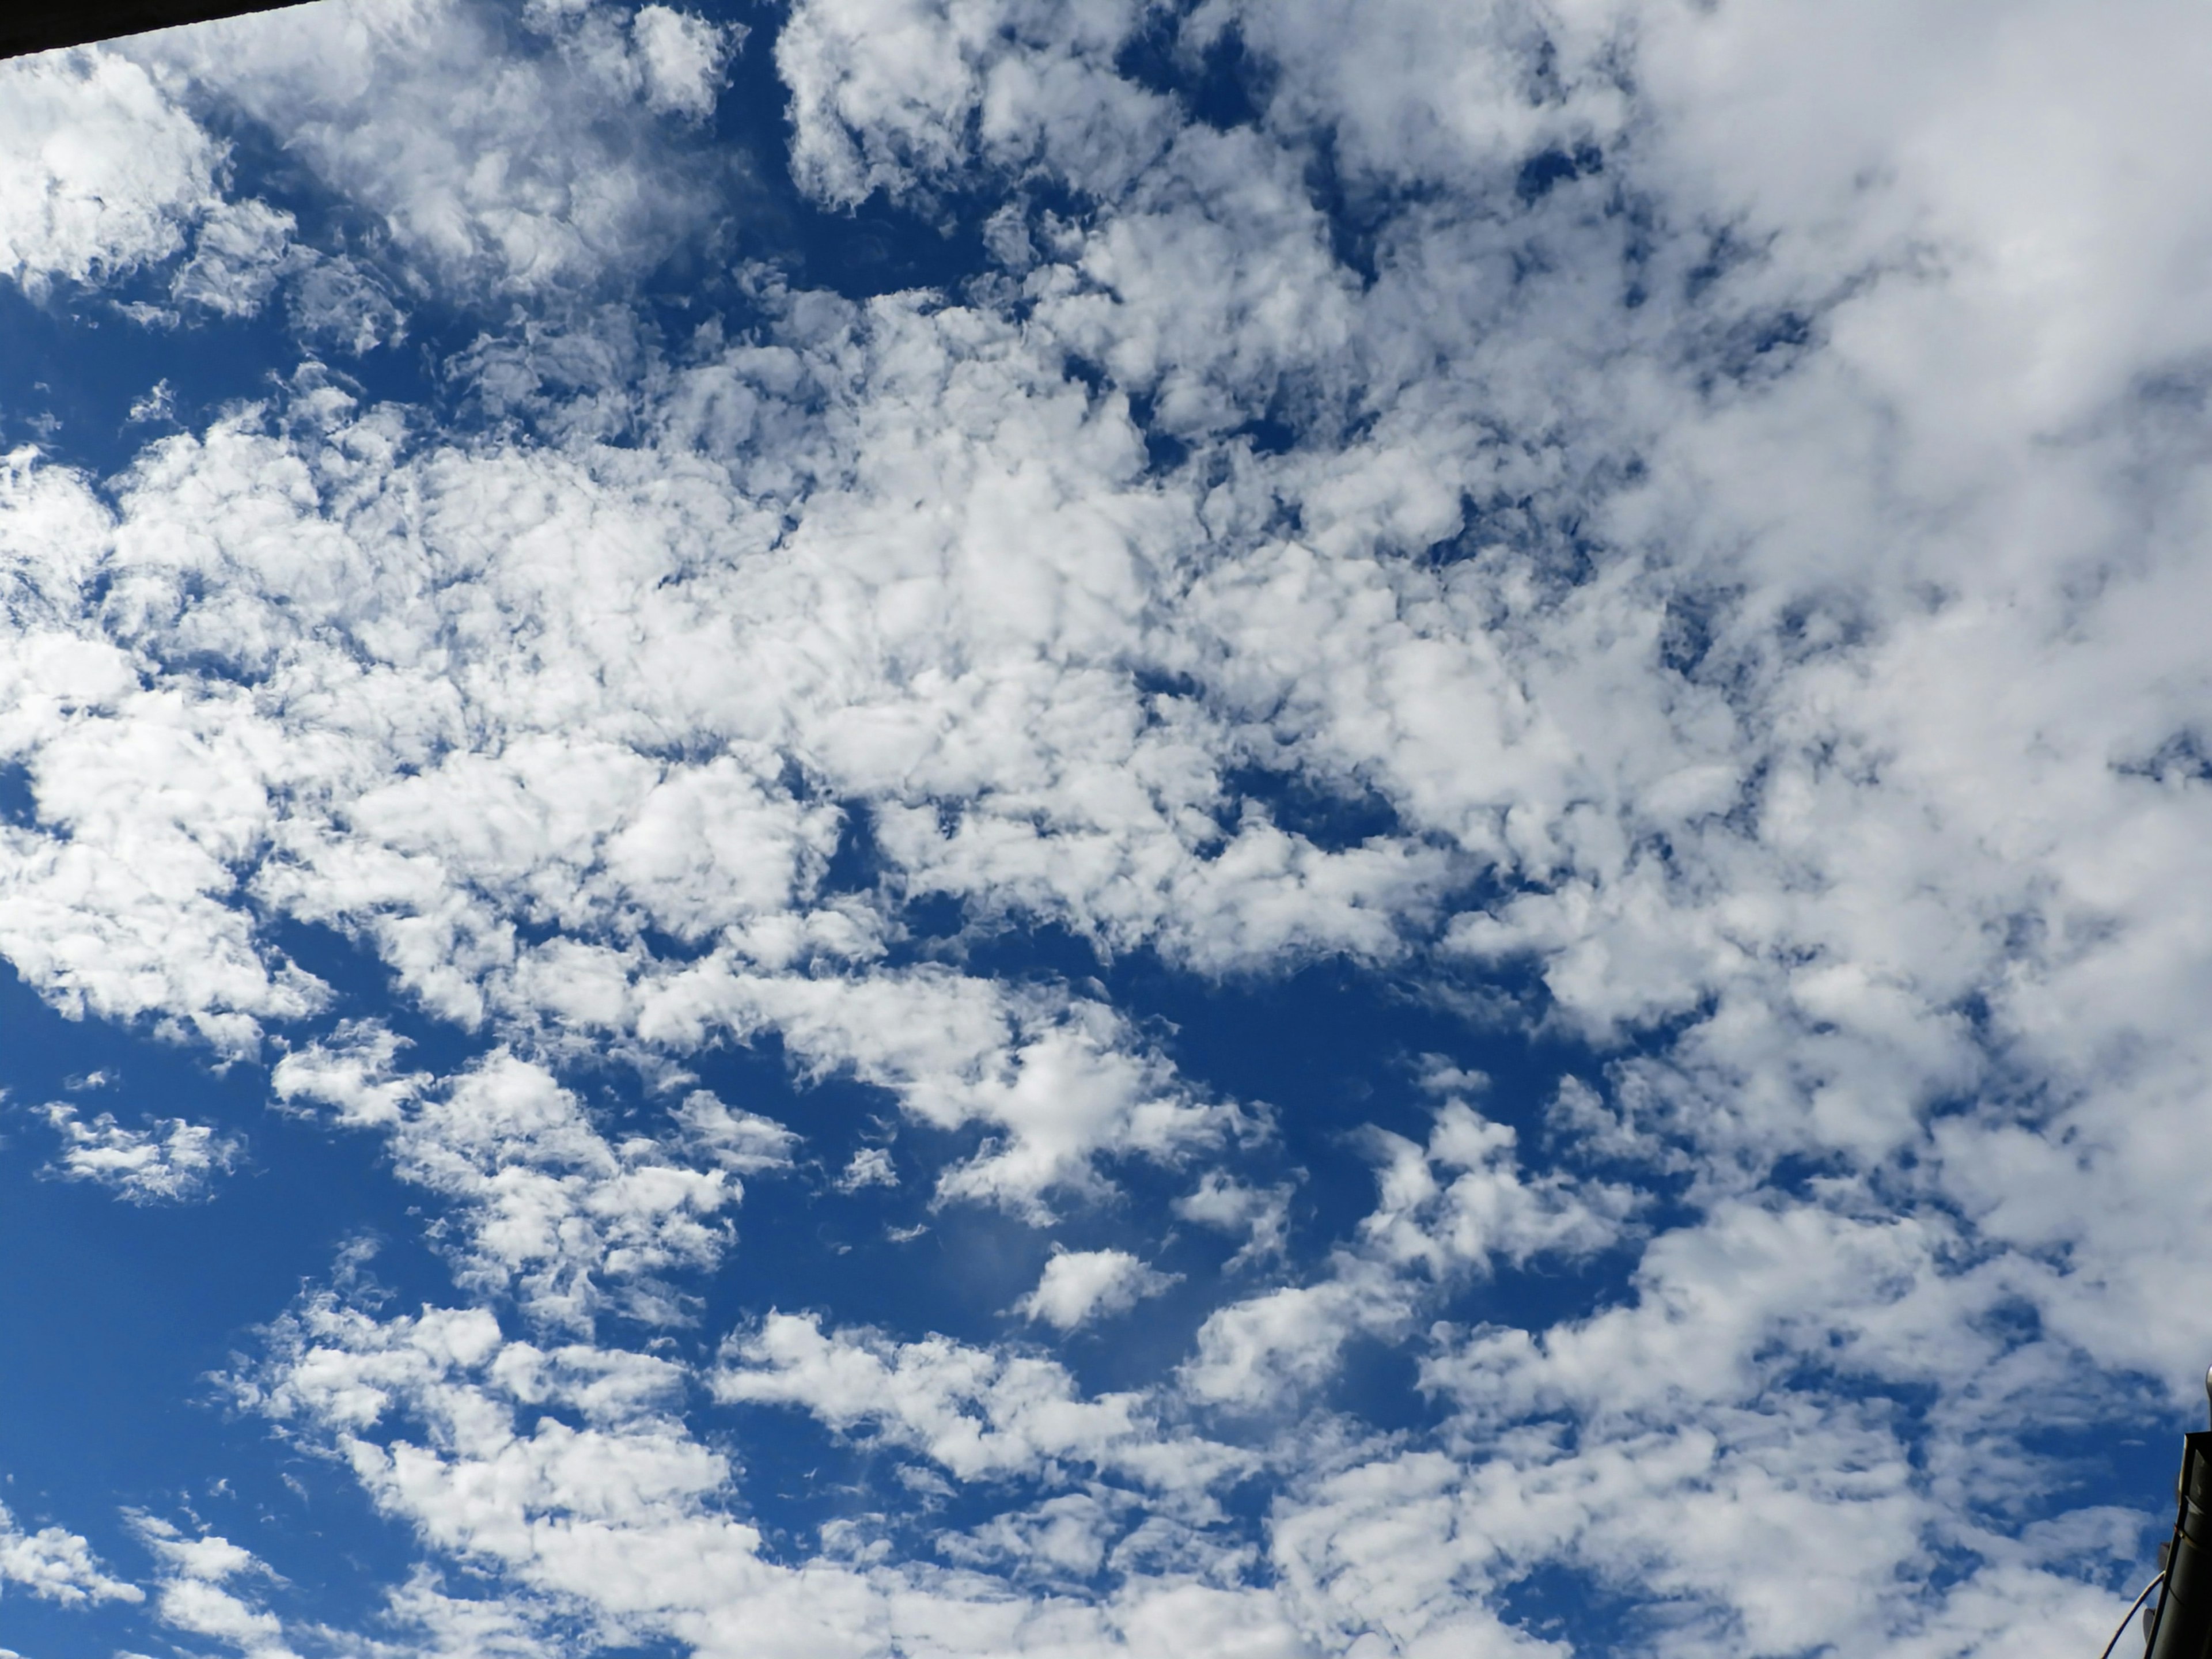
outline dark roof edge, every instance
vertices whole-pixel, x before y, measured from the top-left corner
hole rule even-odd
[[[7,0],[0,7],[0,59],[233,15],[276,9],[299,3],[303,0]]]

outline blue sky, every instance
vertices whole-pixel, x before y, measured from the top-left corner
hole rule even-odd
[[[2104,1637],[2148,1570],[2205,1358],[2208,822],[2207,217],[2194,179],[2212,33],[2178,6],[1886,5],[830,0],[690,9],[605,0],[332,0],[0,67],[0,1652],[6,1655],[1488,1656],[2077,1653]]]

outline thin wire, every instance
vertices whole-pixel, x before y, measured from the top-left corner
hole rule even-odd
[[[2099,1659],[2109,1659],[2121,1636],[2149,1595],[2166,1578],[2162,1572],[2146,1585],[2135,1600],[2100,1655]]]

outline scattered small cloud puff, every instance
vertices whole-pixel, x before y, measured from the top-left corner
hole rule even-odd
[[[135,1204],[187,1203],[210,1198],[217,1178],[232,1171],[245,1147],[240,1137],[180,1119],[149,1119],[145,1128],[127,1127],[106,1111],[88,1121],[81,1118],[74,1106],[57,1101],[39,1110],[63,1141],[62,1152],[43,1171],[55,1178],[96,1184]]]
[[[1143,1299],[1162,1294],[1180,1280],[1181,1275],[1158,1272],[1129,1252],[1110,1249],[1090,1251],[1059,1251],[1047,1262],[1036,1286],[1016,1303],[1013,1310],[1067,1333],[1096,1319],[1127,1313]]]
[[[850,1193],[871,1187],[897,1187],[900,1179],[887,1149],[880,1146],[865,1146],[856,1150],[836,1183],[839,1190]]]
[[[710,114],[722,84],[727,59],[741,47],[748,31],[741,26],[720,24],[659,3],[641,6],[630,22],[635,50],[643,71],[648,106],[659,112],[679,114],[697,119]]]

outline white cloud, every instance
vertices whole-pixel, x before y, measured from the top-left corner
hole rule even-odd
[[[908,1114],[939,1130],[979,1123],[995,1132],[971,1158],[943,1170],[937,1186],[940,1200],[990,1200],[1040,1219],[1049,1215],[1045,1196],[1057,1189],[1096,1193],[1103,1188],[1091,1164],[1103,1154],[1170,1161],[1249,1128],[1249,1120],[1232,1105],[1199,1100],[1158,1052],[1139,1043],[1124,1019],[1105,1005],[928,969],[842,976],[732,972],[734,963],[718,957],[669,975],[643,997],[635,1028],[650,1040],[700,1042],[718,1026],[742,1036],[774,1029],[800,1067],[818,1076],[844,1072],[892,1092]]]
[[[144,1593],[137,1586],[112,1577],[102,1568],[86,1539],[58,1526],[46,1526],[33,1533],[25,1532],[5,1505],[0,1505],[0,1585],[15,1585],[40,1598],[71,1607],[102,1601],[142,1601]]]
[[[1096,1318],[1126,1313],[1144,1297],[1160,1294],[1179,1280],[1180,1275],[1161,1273],[1125,1250],[1108,1249],[1091,1251],[1059,1251],[1047,1262],[1037,1285],[1017,1302],[1014,1309],[1031,1320],[1046,1322],[1063,1331],[1073,1329]]]
[[[1290,1186],[1283,1183],[1260,1189],[1240,1182],[1220,1170],[1206,1171],[1194,1191],[1175,1200],[1171,1210],[1180,1218],[1225,1231],[1245,1233],[1245,1242],[1225,1265],[1231,1270],[1283,1257],[1288,1246]]]
[[[283,1055],[271,1070],[271,1088],[279,1101],[289,1106],[309,1101],[332,1109],[338,1121],[350,1127],[387,1126],[399,1122],[408,1104],[430,1080],[423,1074],[400,1074],[393,1065],[406,1042],[377,1021],[342,1021],[329,1039],[316,1041]]]
[[[711,113],[722,82],[727,57],[740,45],[746,32],[741,26],[720,25],[659,3],[641,6],[632,18],[631,27],[646,85],[648,106],[658,112],[701,118]]]
[[[872,1186],[896,1187],[899,1183],[897,1172],[886,1149],[877,1146],[857,1149],[836,1182],[840,1190],[850,1192]]]
[[[458,1224],[446,1242],[464,1283],[515,1296],[531,1316],[558,1326],[586,1327],[605,1309],[655,1323],[680,1322],[689,1316],[666,1278],[671,1269],[710,1266],[729,1243],[721,1212],[742,1199],[741,1176],[787,1166],[798,1137],[768,1118],[733,1111],[707,1091],[691,1091],[673,1113],[666,1140],[640,1133],[611,1139],[592,1120],[578,1097],[541,1066],[496,1049],[454,1078],[398,1073],[393,1065],[402,1044],[383,1027],[357,1023],[280,1060],[271,1076],[278,1099],[298,1109],[308,1102],[330,1109],[336,1124],[388,1133],[396,1173],[453,1202]]]
[[[957,1559],[993,1563],[1011,1560],[1042,1577],[1085,1580],[1098,1572],[1123,1524],[1112,1506],[1090,1493],[1071,1493],[1047,1499],[1024,1513],[998,1516],[967,1534],[940,1546]]]
[[[1171,1650],[1283,1659],[1303,1651],[1297,1634],[1263,1595],[1186,1578],[1136,1579],[1102,1604],[1014,1598],[975,1575],[853,1565],[828,1553],[792,1568],[764,1559],[759,1533],[719,1506],[733,1478],[728,1460],[693,1437],[680,1420],[684,1372],[668,1361],[578,1345],[547,1349],[507,1340],[482,1310],[438,1310],[390,1319],[324,1297],[308,1298],[276,1328],[266,1364],[233,1384],[246,1400],[343,1456],[382,1510],[416,1527],[430,1545],[502,1571],[504,1589],[492,1599],[458,1603],[420,1579],[393,1597],[393,1613],[459,1652],[471,1632],[487,1633],[495,1650],[532,1651],[533,1627],[587,1606],[611,1638],[673,1639],[705,1654],[867,1652],[893,1643],[950,1653],[1164,1654]],[[869,1423],[967,1479],[1062,1459],[1104,1465],[1171,1494],[1238,1465],[1233,1453],[1187,1439],[1147,1445],[1133,1401],[1079,1401],[1049,1361],[1005,1361],[940,1341],[902,1351],[821,1334],[810,1322],[777,1316],[714,1381],[732,1398],[804,1400],[841,1425]],[[824,1368],[843,1380],[826,1395],[814,1390]]]
[[[1221,1307],[1207,1316],[1182,1380],[1186,1389],[1200,1401],[1239,1410],[1265,1410],[1326,1382],[1336,1372],[1345,1346],[1358,1336],[1403,1337],[1417,1301],[1410,1288],[1367,1260],[1348,1257],[1335,1263],[1333,1274],[1310,1285],[1280,1286]]]
[[[688,1093],[675,1115],[696,1147],[720,1167],[739,1176],[788,1167],[801,1137],[786,1127],[760,1115],[732,1109],[709,1091],[696,1089]]]
[[[165,422],[174,420],[174,390],[165,377],[155,383],[144,397],[133,402],[127,414],[127,422],[133,425],[150,422]]]
[[[700,1171],[647,1137],[611,1141],[598,1132],[576,1098],[539,1066],[496,1052],[465,1073],[424,1095],[392,1129],[397,1172],[458,1202],[465,1224],[455,1257],[465,1283],[514,1292],[533,1316],[560,1325],[587,1326],[593,1313],[607,1304],[647,1322],[676,1322],[684,1316],[662,1278],[669,1268],[710,1265],[727,1245],[727,1231],[715,1218],[741,1191],[725,1167]]]
[[[841,1431],[860,1427],[925,1455],[962,1481],[1038,1474],[1067,1463],[1124,1476],[1159,1492],[1199,1491],[1249,1460],[1229,1446],[1161,1433],[1148,1402],[1130,1393],[1080,1398],[1068,1372],[1055,1361],[970,1347],[939,1336],[899,1344],[866,1332],[823,1332],[814,1316],[776,1313],[730,1342],[713,1381],[716,1395],[726,1401],[799,1405]]]
[[[100,636],[85,615],[83,591],[112,544],[112,521],[82,480],[19,452],[9,459],[0,490],[9,526],[8,650],[0,673],[0,747],[28,772],[39,812],[36,829],[5,828],[7,856],[0,861],[0,941],[20,973],[69,1011],[127,1020],[149,1016],[234,1054],[254,1043],[262,1016],[295,1017],[317,1006],[323,988],[293,967],[266,963],[253,945],[251,923],[230,905],[234,863],[255,844],[266,808],[256,765],[222,712],[143,688],[131,650]]]
[[[997,190],[998,273],[963,294],[850,302],[763,284],[756,331],[651,357],[618,305],[465,365],[559,441],[425,438],[309,377],[270,406],[150,446],[111,497],[25,453],[6,472],[0,756],[25,769],[33,821],[0,829],[0,951],[57,1004],[250,1052],[325,996],[269,942],[275,918],[332,925],[374,950],[423,1012],[480,1033],[493,1057],[453,1078],[407,1075],[390,1035],[358,1026],[283,1054],[278,1092],[390,1136],[401,1173],[441,1195],[468,1288],[571,1335],[606,1310],[683,1317],[682,1275],[717,1262],[738,1178],[790,1158],[788,1130],[693,1095],[669,1127],[622,1141],[557,1079],[566,1059],[615,1054],[665,1080],[710,1043],[775,1039],[803,1079],[849,1078],[975,1148],[916,1177],[1045,1227],[1140,1158],[1176,1171],[1181,1219],[1243,1236],[1243,1280],[1154,1391],[1096,1396],[1033,1354],[781,1313],[740,1334],[714,1378],[728,1401],[792,1406],[961,1478],[1064,1480],[965,1534],[961,1567],[1054,1584],[1130,1565],[1092,1601],[934,1589],[888,1533],[785,1573],[718,1504],[738,1477],[661,1402],[591,1419],[584,1375],[661,1377],[592,1349],[551,1384],[473,1316],[305,1315],[269,1398],[322,1423],[385,1509],[537,1595],[579,1593],[712,1650],[738,1600],[796,1650],[1163,1644],[1413,1654],[1543,1647],[1498,1612],[1520,1576],[1560,1565],[1672,1617],[1668,1650],[1966,1651],[2116,1614],[2092,1582],[2134,1547],[2124,1516],[1997,1537],[1969,1470],[2038,1401],[2132,1422],[2141,1375],[2182,1377],[2201,1358],[2151,1300],[2204,1258],[2205,935],[2188,903],[2206,884],[2204,358],[2203,31],[2176,6],[1799,9],[1208,4],[1166,46],[1190,61],[1233,26],[1258,68],[1253,120],[1217,131],[1116,67],[1146,9],[807,0],[779,34],[799,180],[829,206]],[[425,3],[275,18],[17,74],[41,195],[0,195],[15,268],[80,278],[228,245],[195,99],[241,109],[457,291],[527,297],[634,271],[717,211],[688,161],[723,48],[675,12],[541,4],[520,52],[489,13]],[[1377,1206],[1300,1267],[1282,1170],[1242,1164],[1266,1118],[1210,1092],[1100,988],[1010,983],[911,954],[909,900],[1252,982],[1328,955],[1590,1053],[1524,1143],[1448,1067],[1427,1140],[1374,1132]],[[1269,1469],[1273,1591],[1168,1583],[1116,1540],[1129,1491],[1200,1504],[1211,1471]],[[1408,1346],[1444,1425],[1389,1444],[1304,1413],[1358,1338]],[[1541,1328],[1428,1325],[1486,1276],[1580,1262],[1634,1253],[1626,1298]],[[1255,774],[1372,810],[1357,842],[1305,832]],[[1030,1310],[1074,1326],[1097,1252],[1057,1256]],[[334,340],[399,327],[308,295],[324,259],[290,302]],[[865,835],[878,878],[832,892],[833,854]],[[1176,1415],[1226,1407],[1255,1444],[1217,1445]],[[516,1426],[525,1384],[574,1408],[558,1431]],[[179,139],[128,177],[116,132]],[[79,113],[101,149],[51,150]]]
[[[404,339],[409,314],[368,265],[342,252],[333,256],[306,258],[290,296],[289,316],[293,328],[305,340],[356,357],[380,346],[396,345]]]
[[[162,1624],[191,1635],[212,1638],[238,1650],[248,1659],[298,1659],[284,1640],[282,1620],[252,1597],[232,1587],[234,1580],[274,1577],[270,1569],[249,1551],[216,1534],[189,1536],[160,1518],[143,1514],[136,1518],[139,1536],[165,1569],[155,1596],[154,1613]]]
[[[469,299],[547,291],[647,269],[715,210],[710,166],[673,151],[659,125],[670,114],[693,120],[710,109],[731,39],[726,29],[664,7],[647,7],[632,25],[609,5],[531,7],[519,28],[500,9],[451,0],[374,0],[369,3],[225,21],[133,41],[130,54],[189,86],[194,99],[218,103],[283,135],[289,150],[324,183],[374,216],[410,264]]]
[[[170,287],[173,298],[181,304],[201,307],[224,317],[251,317],[258,313],[273,289],[294,252],[293,237],[298,225],[294,215],[258,200],[224,201],[209,211],[198,226],[191,256],[179,268]]]
[[[238,1137],[180,1119],[151,1119],[144,1129],[128,1128],[106,1111],[87,1122],[66,1103],[50,1103],[40,1111],[64,1143],[58,1158],[42,1171],[64,1180],[88,1182],[108,1188],[134,1204],[191,1202],[210,1197],[216,1178],[233,1170],[244,1145]]]
[[[1540,1255],[1585,1255],[1615,1243],[1636,1203],[1633,1189],[1577,1182],[1558,1170],[1530,1180],[1518,1168],[1516,1133],[1454,1098],[1439,1107],[1425,1147],[1379,1129],[1370,1139],[1378,1159],[1381,1202],[1359,1228],[1363,1244],[1398,1265],[1418,1263],[1439,1277],[1462,1268],[1486,1273],[1500,1262],[1520,1266]]]
[[[1438,1109],[1426,1147],[1380,1129],[1369,1130],[1369,1146],[1377,1164],[1378,1203],[1358,1226],[1354,1243],[1337,1248],[1327,1274],[1309,1284],[1277,1286],[1215,1309],[1202,1326],[1181,1376],[1184,1386],[1200,1400],[1240,1410],[1267,1407],[1334,1375],[1345,1345],[1360,1335],[1404,1339],[1418,1310],[1437,1291],[1492,1273],[1502,1263],[1520,1267],[1543,1257],[1571,1261],[1618,1242],[1636,1201],[1632,1189],[1576,1182],[1558,1170],[1530,1179],[1518,1168],[1514,1133],[1453,1098]]]
[[[112,53],[93,49],[39,55],[0,65],[0,149],[11,159],[0,185],[0,273],[35,292],[56,277],[82,283],[101,280],[167,258],[182,246],[185,227],[217,202],[216,178],[224,151],[143,68]]]

